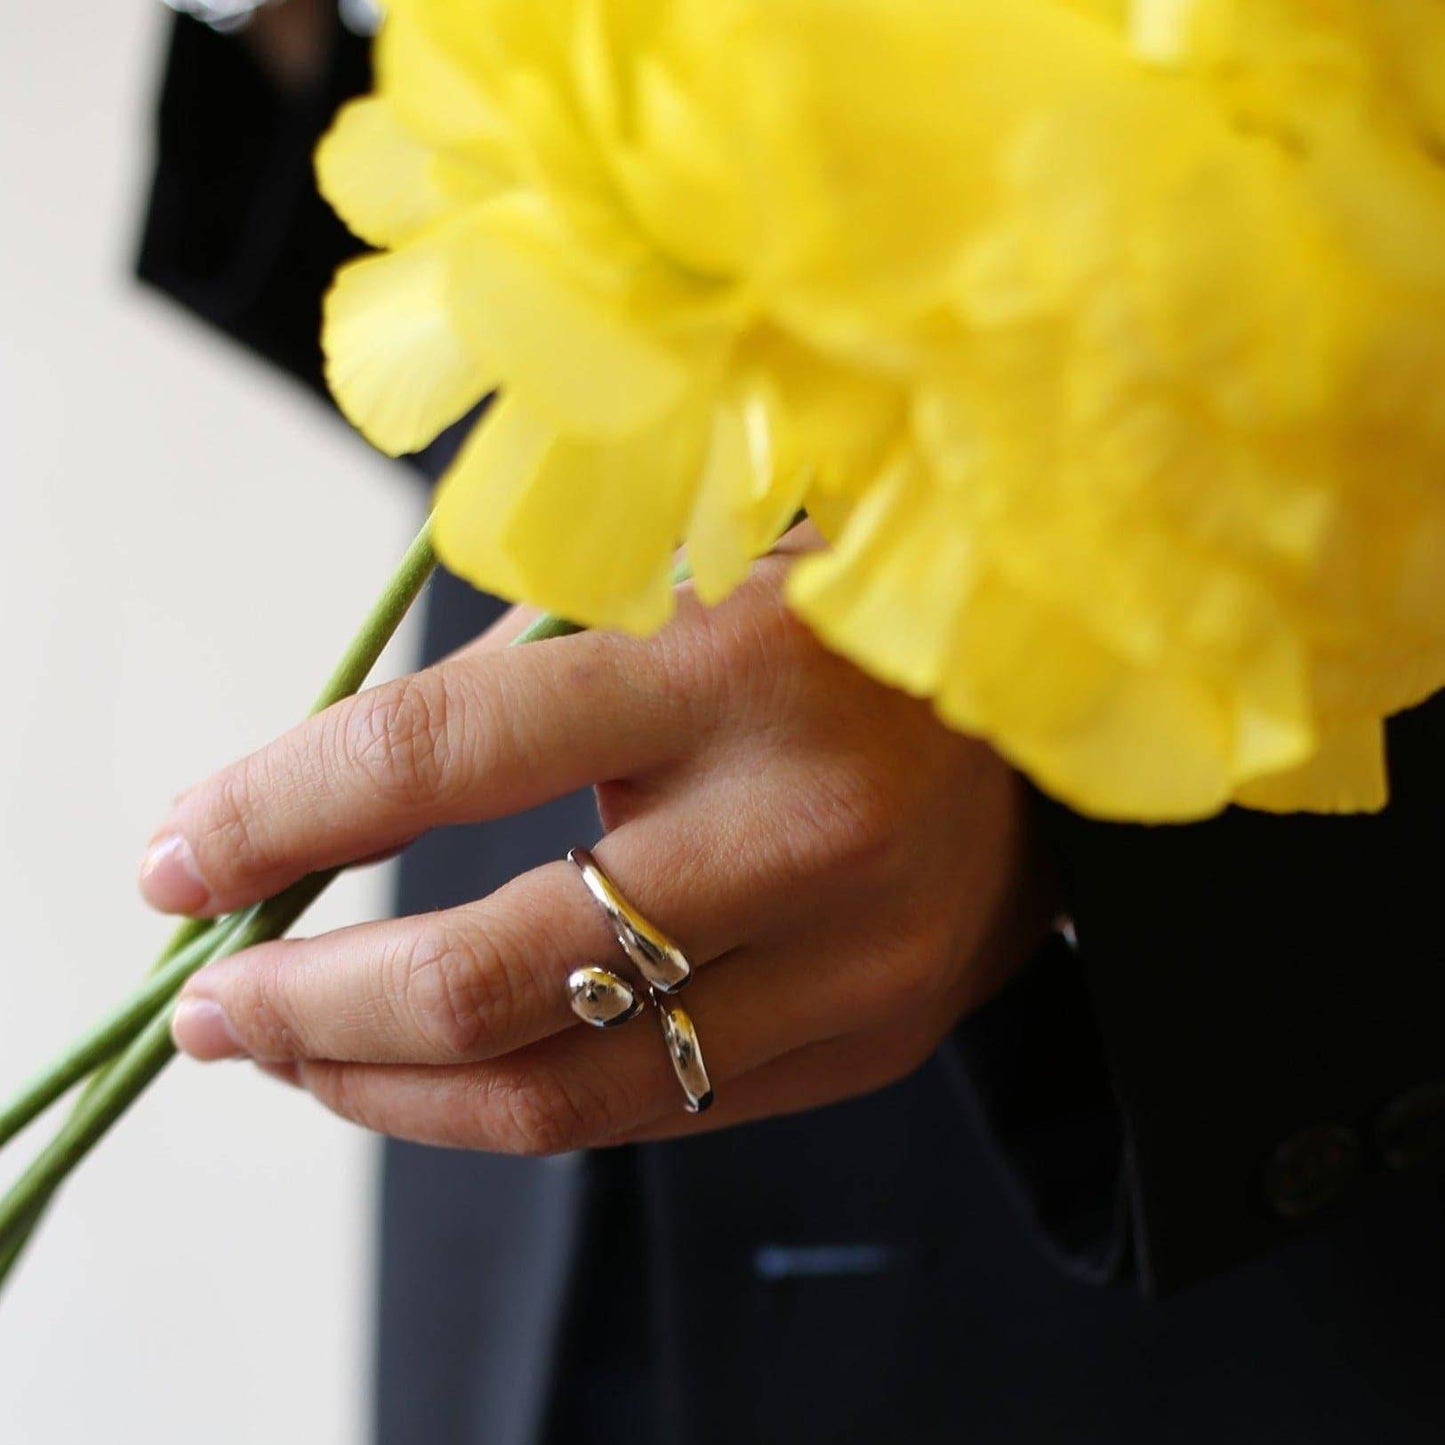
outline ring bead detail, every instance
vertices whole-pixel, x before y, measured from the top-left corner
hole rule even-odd
[[[704,1061],[697,1029],[688,1013],[668,998],[691,979],[692,965],[679,947],[634,908],[588,850],[579,847],[568,852],[568,859],[578,870],[586,886],[610,919],[619,945],[644,980],[641,988],[609,969],[595,965],[576,968],[567,978],[568,1001],[575,1016],[596,1028],[615,1028],[635,1018],[649,1002],[657,1012],[668,1057],[690,1113],[701,1113],[713,1105],[714,1092]]]
[[[573,1011],[584,1023],[600,1028],[616,1027],[636,1017],[645,1005],[629,982],[606,969],[590,966],[577,969],[567,979],[569,1001]]]

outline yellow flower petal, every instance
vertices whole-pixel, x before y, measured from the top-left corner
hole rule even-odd
[[[1338,719],[1325,728],[1313,757],[1301,767],[1253,780],[1238,789],[1235,800],[1245,806],[1275,812],[1349,813],[1381,810],[1388,800],[1384,728],[1377,718]]]
[[[507,169],[512,148],[512,121],[475,72],[469,72],[435,37],[414,5],[391,5],[375,46],[374,59],[379,91],[393,105],[408,131],[429,148],[469,159],[480,168],[499,175]]]
[[[804,561],[790,579],[789,598],[823,641],[885,681],[933,699],[941,716],[953,726],[988,739],[1048,789],[1081,811],[1159,821],[1205,816],[1225,806],[1242,772],[1280,757],[1296,760],[1313,740],[1293,723],[1294,694],[1286,687],[1279,716],[1268,710],[1282,684],[1271,674],[1263,678],[1261,695],[1233,695],[1179,654],[1179,666],[1140,667],[1111,652],[1075,617],[1014,584],[981,556],[966,513],[906,455],[856,507],[834,552]]]
[[[752,562],[772,545],[800,508],[804,489],[802,474],[794,474],[790,484],[777,476],[766,419],[760,406],[733,398],[714,407],[712,435],[696,501],[687,526],[688,552],[699,597],[708,605],[720,601],[745,578]]]
[[[789,574],[788,600],[825,643],[848,656],[887,683],[918,695],[933,695],[942,688],[950,667],[958,612],[974,577],[973,550],[967,531],[946,518],[937,496],[928,497],[915,457],[903,453],[884,470],[877,483],[856,504],[833,550],[804,559]]]
[[[677,405],[696,374],[693,359],[684,348],[667,344],[629,304],[634,277],[624,272],[585,275],[558,220],[539,205],[501,201],[482,208],[468,219],[450,252],[452,267],[447,311],[480,352],[495,357],[508,386],[561,430],[579,436],[624,438],[652,424]],[[686,293],[678,286],[679,305]]]
[[[673,613],[672,558],[683,532],[706,441],[706,412],[687,408],[626,441],[588,445],[560,437],[548,421],[511,396],[504,396],[478,426],[440,486],[434,516],[434,535],[443,564],[480,588],[539,606],[584,624],[646,634],[662,626]]]
[[[753,10],[752,22],[763,39],[764,55],[737,84],[748,95],[748,136],[757,138],[760,201],[766,221],[758,267],[788,322],[821,342],[877,356],[891,326],[910,326],[937,304],[976,227],[990,216],[998,195],[1001,153],[1026,119],[1087,95],[1094,102],[1130,77],[1122,47],[1102,28],[1067,9],[1039,0],[776,0]]]
[[[373,246],[388,247],[401,244],[441,218],[458,203],[455,192],[442,185],[436,156],[404,130],[390,101],[378,95],[351,101],[340,112],[317,148],[315,163],[320,190],[350,230]]]
[[[1228,801],[1233,783],[1234,720],[1228,699],[1189,671],[1135,667],[1110,652],[1071,616],[1044,604],[995,575],[983,576],[961,615],[950,673],[935,702],[944,719],[985,736],[1048,791],[1083,813],[1161,822],[1200,818],[1216,812]]]
[[[597,138],[599,153],[629,212],[663,252],[684,269],[700,275],[731,277],[746,266],[757,218],[749,201],[745,161],[735,135],[736,77],[727,59],[739,53],[737,30],[740,11],[736,3],[710,5],[590,5],[585,7],[578,49],[579,98]]]
[[[345,416],[376,446],[391,456],[417,451],[476,404],[496,385],[495,374],[479,363],[468,342],[457,333],[454,316],[447,304],[448,246],[445,234],[436,232],[395,252],[361,259],[341,268],[325,301],[323,339],[328,386]]]
[[[405,0],[397,10],[397,52],[382,70],[382,85],[404,107],[409,121],[441,147],[483,155],[521,184],[550,193],[554,202],[606,210],[613,205],[592,137],[579,122],[573,87],[574,35],[581,7],[573,0]]]

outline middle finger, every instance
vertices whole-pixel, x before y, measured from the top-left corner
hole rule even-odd
[[[172,1026],[178,1044],[195,1058],[210,1059],[244,1055],[265,1060],[325,1059],[363,1063],[446,1064],[484,1060],[532,1043],[574,1023],[564,987],[568,973],[580,965],[623,961],[612,927],[571,864],[560,860],[524,874],[485,899],[448,911],[351,927],[318,938],[272,942],[206,967],[185,988]],[[684,794],[612,832],[596,850],[624,893],[657,926],[681,943],[693,965],[702,967],[769,925],[786,904],[786,889],[757,876],[755,856],[731,844],[726,820],[705,836],[698,834],[692,800]]]

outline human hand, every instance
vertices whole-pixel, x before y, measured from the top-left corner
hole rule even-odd
[[[621,963],[610,924],[565,860],[544,866],[463,908],[269,944],[207,967],[187,985],[174,1022],[176,1041],[197,1059],[249,1056],[285,1073],[341,1115],[391,1135],[456,1146],[536,1154],[667,1135],[805,1109],[880,1087],[919,1066],[956,1021],[990,996],[1045,934],[1051,912],[1032,848],[1025,785],[987,746],[944,729],[925,705],[879,685],[824,649],[784,608],[781,583],[795,554],[815,543],[809,528],[796,529],[723,606],[704,610],[684,588],[675,622],[650,641],[592,633],[507,650],[516,616],[451,660],[338,705],[184,795],[159,833],[141,875],[145,896],[162,910],[212,915],[266,898],[308,872],[379,856],[435,826],[500,817],[593,782],[607,833],[595,853],[634,904],[684,947],[698,971],[686,995],[719,1101],[708,1115],[688,1116],[657,1029],[642,1022],[602,1033],[576,1025],[564,985],[577,965]]]

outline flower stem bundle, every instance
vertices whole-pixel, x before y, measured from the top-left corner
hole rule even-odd
[[[61,1183],[118,1120],[176,1054],[169,1027],[175,999],[187,979],[207,963],[283,935],[337,875],[330,871],[305,878],[273,899],[213,921],[191,920],[182,923],[141,986],[0,1108],[0,1148],[82,1080],[90,1079],[68,1118],[0,1200],[0,1284],[6,1279]],[[358,692],[436,567],[429,522],[416,537],[318,697],[312,712],[318,712]],[[536,631],[566,629],[566,625],[546,618]]]

